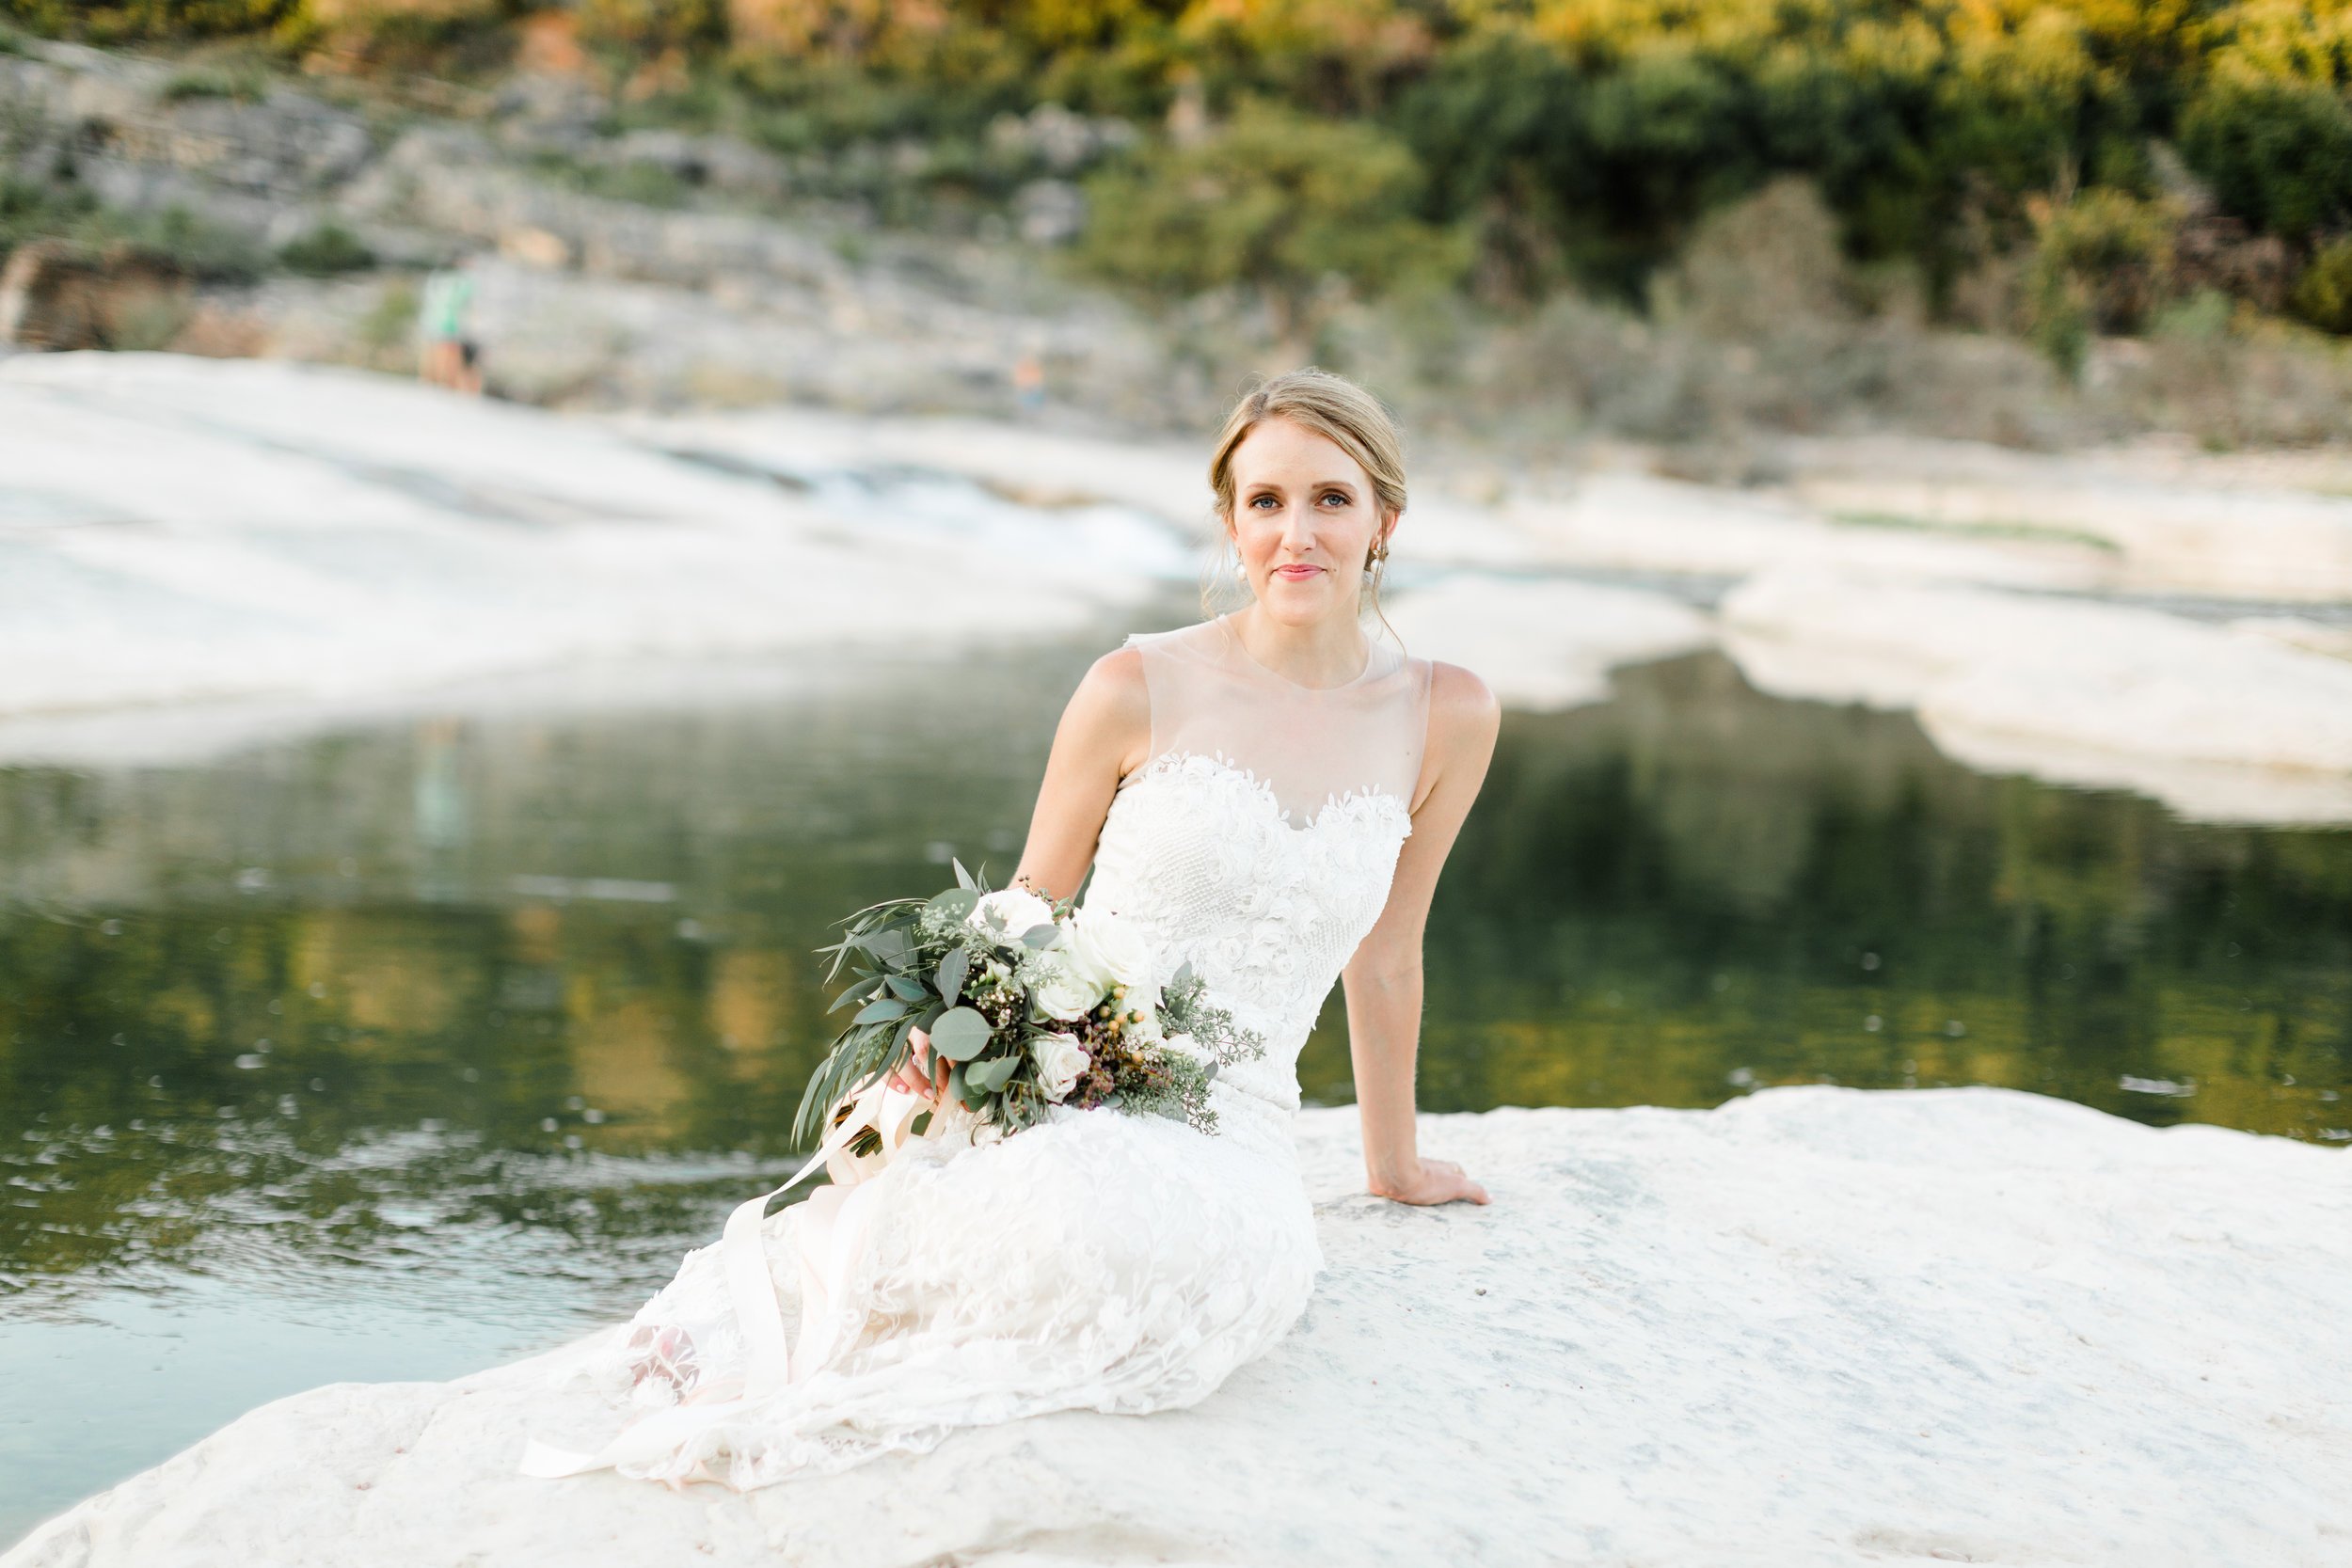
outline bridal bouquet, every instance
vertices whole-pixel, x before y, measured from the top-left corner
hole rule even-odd
[[[991,892],[956,863],[957,886],[929,898],[888,899],[844,920],[843,938],[830,947],[829,984],[848,965],[856,977],[829,1008],[859,1007],[811,1077],[795,1119],[795,1137],[850,1134],[846,1152],[856,1158],[880,1153],[884,1141],[879,1129],[849,1122],[870,1112],[876,1089],[911,1058],[918,1029],[936,1061],[950,1065],[944,1100],[971,1115],[977,1142],[1010,1134],[1044,1120],[1056,1104],[1168,1116],[1208,1132],[1216,1126],[1207,1091],[1218,1067],[1263,1053],[1264,1040],[1206,1000],[1204,983],[1185,964],[1162,987],[1142,935],[1106,911],[1077,911],[1070,900],[1052,902],[1023,886]],[[927,1132],[927,1111],[912,1121],[916,1135]]]

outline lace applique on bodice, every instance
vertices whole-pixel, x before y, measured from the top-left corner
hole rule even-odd
[[[1111,909],[1144,928],[1167,972],[1188,960],[1240,1022],[1266,1035],[1265,1056],[1231,1067],[1221,1080],[1230,1091],[1287,1111],[1298,1105],[1295,1059],[1333,983],[1384,908],[1401,848],[1412,831],[1408,808],[1425,740],[1430,666],[1378,642],[1357,678],[1332,689],[1302,688],[1256,664],[1224,619],[1128,641],[1142,650],[1152,710],[1152,757],[1122,781],[1103,828],[1085,904]]]

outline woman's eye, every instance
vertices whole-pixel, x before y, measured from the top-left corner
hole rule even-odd
[[[1327,501],[1334,501],[1342,505],[1346,504],[1347,499],[1343,493],[1331,492],[1325,495],[1324,499]]]

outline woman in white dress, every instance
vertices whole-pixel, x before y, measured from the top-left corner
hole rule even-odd
[[[935,1444],[954,1429],[1068,1408],[1137,1413],[1195,1403],[1280,1338],[1305,1307],[1321,1259],[1290,1135],[1297,1054],[1334,979],[1343,977],[1370,1190],[1403,1204],[1487,1201],[1462,1168],[1419,1152],[1413,1110],[1423,925],[1438,872],[1486,774],[1498,721],[1495,699],[1469,671],[1410,657],[1365,629],[1406,499],[1399,437],[1378,402],[1343,378],[1309,370],[1271,380],[1235,407],[1210,468],[1232,565],[1252,594],[1247,607],[1170,633],[1138,637],[1095,662],[1070,701],[1056,735],[1017,879],[1065,895],[1093,870],[1082,908],[1112,910],[1147,935],[1163,979],[1185,960],[1267,1049],[1215,1081],[1216,1132],[1106,1109],[1071,1113],[993,1145],[915,1138],[877,1173],[765,1219],[749,1271],[721,1244],[696,1250],[613,1343],[600,1374],[632,1408],[628,1421],[594,1454],[532,1443],[523,1468],[548,1477],[605,1467],[675,1484],[706,1478],[745,1489]],[[771,1291],[798,1330],[789,1358],[745,1323],[743,1291]]]

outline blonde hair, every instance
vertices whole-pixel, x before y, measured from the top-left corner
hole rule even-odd
[[[1243,396],[1230,414],[1215,445],[1208,470],[1217,516],[1224,528],[1218,562],[1225,561],[1235,504],[1233,455],[1246,437],[1264,420],[1285,419],[1333,442],[1359,465],[1372,483],[1376,508],[1382,515],[1406,510],[1406,493],[1402,436],[1389,409],[1370,392],[1343,376],[1311,366],[1275,376]],[[1368,609],[1387,626],[1378,602],[1378,587],[1388,552],[1385,529],[1367,562],[1359,611]],[[1213,573],[1203,583],[1201,599],[1204,614],[1216,615],[1223,573]],[[1237,559],[1232,576],[1239,580]]]

